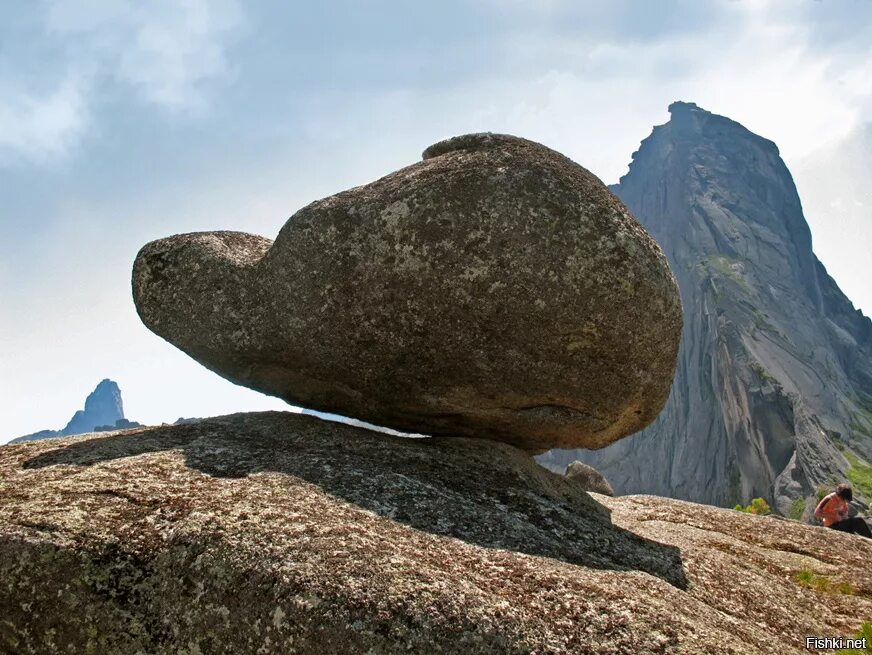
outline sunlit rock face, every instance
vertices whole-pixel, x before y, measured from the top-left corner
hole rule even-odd
[[[457,655],[607,653],[621,655],[726,653],[756,655],[808,653],[806,635],[852,635],[872,614],[872,540],[789,521],[650,496],[611,497],[583,492],[577,480],[542,469],[528,454],[510,445],[469,438],[400,438],[297,414],[275,412],[210,418],[195,423],[0,447],[0,653],[323,653],[449,653]],[[800,584],[795,577],[805,568],[830,585],[822,612],[822,589]]]
[[[141,318],[149,328],[225,378],[300,405],[408,432],[491,438],[538,453],[552,447],[602,447],[649,424],[663,406],[673,377],[681,324],[681,310],[676,284],[661,250],[616,197],[592,173],[546,146],[507,135],[477,134],[453,138],[427,148],[422,161],[370,183],[310,204],[289,219],[274,241],[233,231],[177,235],[147,244],[138,255],[133,270],[133,294]]]

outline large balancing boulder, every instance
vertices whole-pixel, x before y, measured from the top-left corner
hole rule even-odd
[[[404,431],[491,438],[537,452],[556,447],[600,448],[649,424],[663,407],[673,378],[682,319],[678,289],[662,251],[617,198],[589,171],[541,144],[506,135],[476,134],[453,138],[427,148],[422,161],[370,183],[310,204],[288,219],[275,241],[234,231],[176,235],[147,244],[135,258],[132,289],[139,314],[149,328],[215,372],[232,381],[303,406],[357,418]]]

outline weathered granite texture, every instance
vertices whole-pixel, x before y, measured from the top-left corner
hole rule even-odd
[[[669,401],[657,420],[641,432],[600,451],[552,453],[546,463],[556,471],[577,458],[589,463],[606,476],[618,493],[648,493],[729,506],[763,496],[779,513],[798,516],[816,505],[817,487],[845,480],[853,456],[872,462],[872,321],[853,307],[813,253],[811,236],[793,180],[775,144],[725,117],[712,114],[690,103],[673,103],[670,120],[645,139],[615,191],[662,246],[679,283],[685,315],[678,369]]]
[[[567,466],[564,475],[579,485],[585,491],[597,493],[611,496],[614,495],[613,489],[606,478],[598,471],[592,467],[580,461],[574,461]]]
[[[675,282],[660,249],[615,196],[588,170],[540,144],[505,135],[479,134],[454,138],[427,148],[423,161],[367,184],[310,204],[289,219],[275,241],[231,231],[177,235],[147,244],[134,261],[133,297],[142,320],[152,330],[227,379],[303,406],[405,431],[496,439],[536,452],[559,446],[601,447],[646,426],[664,405],[673,376],[681,324],[681,309]]]
[[[658,498],[589,496],[570,480],[542,469],[516,447],[471,439],[402,439],[297,414],[265,413],[208,419],[199,423],[15,445],[0,449],[0,652],[130,654],[221,653],[527,653],[531,654],[600,653],[644,655],[650,653],[805,654],[804,635],[851,635],[872,615],[872,541],[792,522]],[[794,582],[796,573],[806,568],[836,584],[851,583],[853,596],[811,589]]]

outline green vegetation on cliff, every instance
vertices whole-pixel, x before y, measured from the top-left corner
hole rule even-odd
[[[769,372],[763,365],[756,361],[752,361],[749,366],[750,368],[762,381],[770,383],[777,383],[777,379],[769,373]]]
[[[845,450],[843,453],[850,465],[846,473],[848,479],[857,493],[864,496],[868,499],[872,499],[872,467],[866,462],[852,452]]]
[[[770,506],[766,500],[758,497],[753,499],[750,504],[744,507],[740,504],[735,505],[734,510],[763,516],[771,514],[771,510]]]
[[[794,579],[799,585],[825,593],[832,593],[846,595],[853,595],[854,591],[853,587],[848,583],[843,582],[834,584],[828,576],[816,574],[808,568],[804,568],[795,575]]]

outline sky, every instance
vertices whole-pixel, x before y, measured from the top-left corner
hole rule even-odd
[[[438,3],[366,0],[282,3],[192,0],[114,1],[92,0],[0,0],[0,442],[37,430],[62,427],[100,380],[109,376],[121,385],[127,418],[150,424],[248,410],[288,408],[283,402],[236,386],[213,374],[146,329],[136,315],[130,292],[131,265],[139,248],[151,239],[196,230],[235,229],[273,237],[291,214],[311,201],[371,180],[418,160],[425,147],[447,136],[476,131],[507,132],[539,141],[564,153],[610,183],[618,181],[642,139],[668,118],[667,107],[674,100],[692,101],[775,141],[795,176],[819,257],[856,306],[872,315],[872,289],[866,267],[872,245],[872,2],[866,0],[444,0]]]

